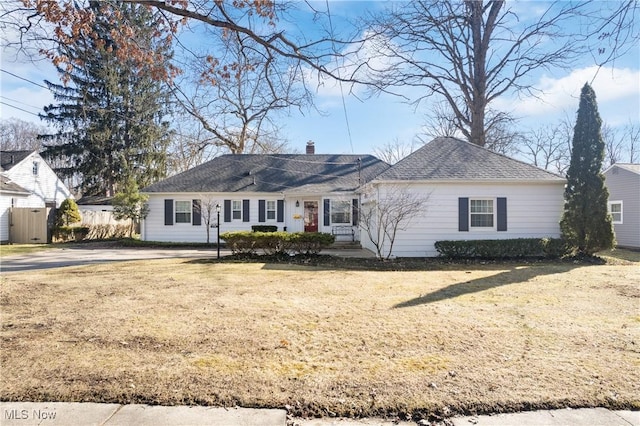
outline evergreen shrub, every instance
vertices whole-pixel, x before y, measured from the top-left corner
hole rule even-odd
[[[331,245],[336,240],[333,235],[325,233],[305,233],[301,232],[295,233],[279,232],[234,231],[222,233],[220,237],[232,251],[235,254],[255,254],[257,250],[262,250],[268,255],[292,252],[298,254],[318,254],[322,249]]]
[[[445,240],[436,242],[435,247],[440,256],[452,259],[469,259],[474,258],[490,260],[496,260],[526,258],[559,258],[567,254],[567,245],[562,239],[546,238],[521,238],[519,239],[491,240],[469,240],[455,241]]]

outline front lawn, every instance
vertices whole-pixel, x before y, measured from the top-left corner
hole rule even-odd
[[[640,267],[630,261],[599,265],[564,263],[442,265],[422,271],[365,271],[273,263],[224,263],[177,259],[118,263],[5,275],[1,277],[2,337],[0,399],[14,401],[81,401],[164,404],[194,404],[257,407],[288,407],[295,415],[388,416],[496,412],[538,408],[592,406],[640,409]]]

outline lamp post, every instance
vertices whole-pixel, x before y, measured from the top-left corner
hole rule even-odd
[[[221,208],[219,204],[216,205],[217,219],[217,259],[220,259],[220,212]]]

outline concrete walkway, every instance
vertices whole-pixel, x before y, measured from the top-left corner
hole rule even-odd
[[[38,425],[60,426],[65,425],[88,425],[123,426],[127,425],[146,426],[183,426],[212,425],[235,426],[284,426],[288,424],[302,426],[411,426],[417,423],[377,419],[344,419],[327,418],[315,419],[287,418],[286,410],[277,409],[266,409],[195,407],[178,406],[174,407],[139,405],[102,404],[92,403],[64,403],[0,402],[0,424],[25,426]],[[552,426],[569,425],[592,426],[601,425],[640,426],[640,412],[624,411],[612,411],[601,408],[589,409],[566,409],[483,416],[461,417],[447,419],[448,423],[457,426],[510,426],[514,425],[529,426]]]

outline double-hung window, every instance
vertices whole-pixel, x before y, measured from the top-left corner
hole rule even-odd
[[[622,201],[610,201],[608,204],[609,212],[611,216],[613,224],[623,224],[623,205]]]
[[[331,205],[331,224],[351,224],[351,220],[352,206],[350,200],[343,201],[339,200],[331,200],[330,207]]]
[[[276,220],[276,201],[274,200],[267,200],[266,203],[266,219],[269,220]]]
[[[192,201],[175,201],[175,223],[191,223],[191,209]]]
[[[232,219],[235,220],[241,220],[242,218],[242,204],[241,200],[233,200],[232,203]]]
[[[494,228],[494,201],[491,199],[469,199],[470,228]]]

